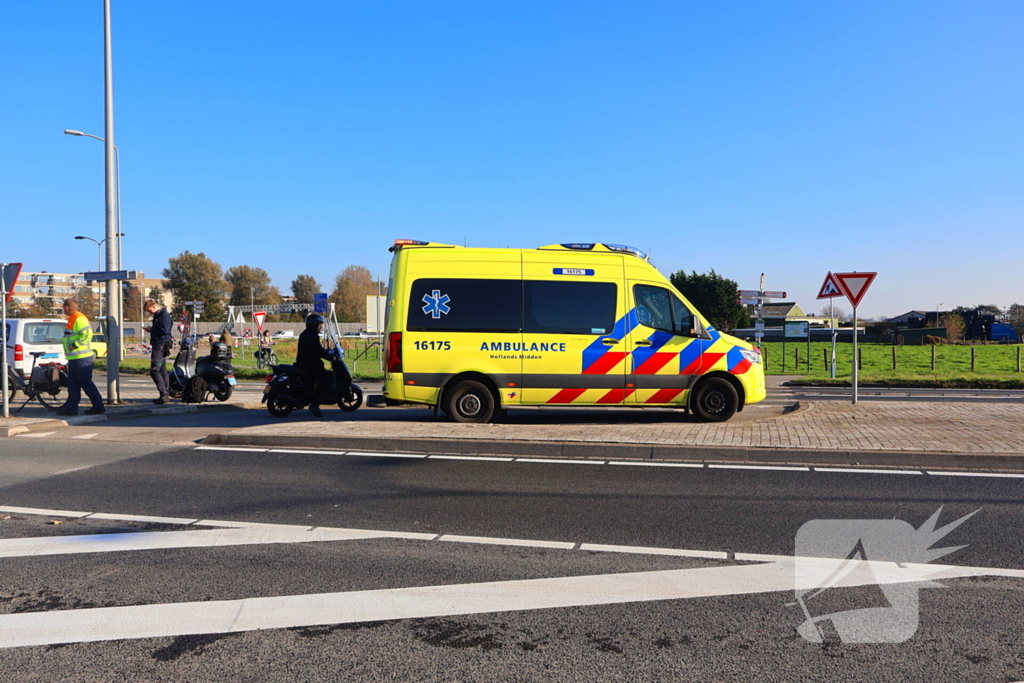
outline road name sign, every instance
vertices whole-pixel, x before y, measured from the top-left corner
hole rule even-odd
[[[835,273],[834,276],[843,292],[850,301],[853,306],[857,307],[868,289],[877,275],[877,272],[854,272],[850,273]]]
[[[760,296],[762,293],[758,290],[738,290],[737,295],[741,298],[755,298]]]
[[[267,314],[265,311],[253,312],[253,318],[259,332],[263,332],[264,322],[265,318]]]
[[[779,299],[783,299],[787,298],[787,292],[783,291],[765,291],[760,294],[764,298]]]
[[[845,296],[839,283],[832,272],[830,271],[827,275],[825,280],[816,298],[819,299],[823,299],[841,296]]]
[[[132,280],[137,279],[137,271],[131,270],[118,270],[114,271],[104,271],[86,272],[82,274],[86,281],[92,281],[96,282],[112,280]]]
[[[738,300],[741,305],[748,305],[755,306],[761,301],[756,298],[739,298]]]

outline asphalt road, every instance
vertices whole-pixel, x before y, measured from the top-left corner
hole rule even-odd
[[[582,681],[1007,681],[1024,680],[1024,647],[1020,639],[1024,578],[996,575],[994,568],[1021,569],[1024,478],[508,462],[203,449],[65,439],[0,440],[1,471],[21,474],[0,481],[0,506],[27,510],[0,512],[0,665],[4,680],[301,681],[311,680]],[[942,505],[940,526],[980,509],[936,546],[968,545],[938,562],[979,568],[980,577],[944,579],[945,588],[915,589],[917,630],[905,643],[848,643],[826,628],[824,643],[810,643],[796,633],[804,618],[791,590],[774,584],[763,568],[782,565],[768,556],[745,562],[744,553],[793,556],[801,525],[812,520],[899,519],[919,528]],[[824,613],[896,602],[878,585],[839,589]],[[40,633],[47,644],[25,644]]]

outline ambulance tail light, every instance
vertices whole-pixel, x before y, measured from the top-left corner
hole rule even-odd
[[[24,347],[19,344],[15,344],[14,349],[14,361],[24,361]]]
[[[401,346],[402,342],[402,332],[393,332],[388,335],[388,339],[386,353],[386,373],[400,373],[403,371]]]

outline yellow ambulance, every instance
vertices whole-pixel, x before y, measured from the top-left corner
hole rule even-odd
[[[387,405],[426,404],[441,410],[456,422],[487,422],[504,409],[517,406],[608,407],[684,407],[704,421],[726,421],[746,405],[764,400],[766,393],[760,349],[714,329],[639,250],[619,244],[563,243],[532,249],[472,248],[403,239],[393,245],[386,315],[386,379],[384,395]]]

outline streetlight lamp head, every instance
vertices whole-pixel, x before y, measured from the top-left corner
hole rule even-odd
[[[78,136],[82,136],[86,135],[82,132],[77,130],[69,129],[65,129],[64,132],[65,134]]]
[[[88,237],[82,236],[75,236],[74,239],[78,240],[89,239]]]

